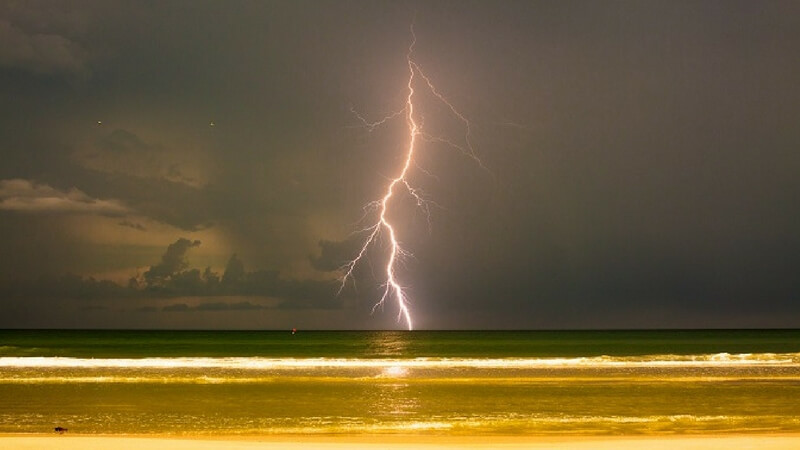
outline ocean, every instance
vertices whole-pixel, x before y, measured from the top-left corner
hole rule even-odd
[[[0,433],[50,433],[58,426],[83,434],[252,435],[277,434],[629,435],[800,432],[800,330],[628,331],[352,331],[124,331],[0,330]]]

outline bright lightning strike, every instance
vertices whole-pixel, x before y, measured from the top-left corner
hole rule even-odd
[[[396,230],[387,217],[391,205],[391,201],[398,189],[405,189],[416,201],[418,205],[428,211],[428,202],[422,197],[421,192],[409,183],[408,176],[419,140],[437,143],[443,143],[458,150],[475,161],[482,168],[486,169],[475,153],[470,139],[471,129],[469,120],[455,108],[438,90],[413,59],[416,37],[412,24],[411,31],[412,38],[406,57],[408,70],[407,95],[403,108],[375,122],[370,122],[353,109],[352,111],[359,121],[370,131],[404,114],[408,129],[408,143],[403,164],[396,176],[390,179],[383,196],[379,199],[369,203],[365,208],[366,212],[378,211],[377,221],[356,232],[368,235],[356,256],[342,267],[343,274],[339,294],[343,290],[348,280],[352,278],[354,269],[365,256],[370,246],[384,233],[388,234],[389,242],[389,253],[385,271],[384,291],[381,298],[373,307],[373,312],[393,297],[399,309],[398,321],[405,321],[409,330],[413,330],[413,322],[409,306],[409,298],[397,278],[396,265],[401,258],[411,254],[402,248],[398,240]],[[421,123],[415,112],[415,87],[418,83],[446,106],[449,111],[463,124],[465,132],[463,138],[465,145],[459,145],[443,137],[433,136],[423,132]]]

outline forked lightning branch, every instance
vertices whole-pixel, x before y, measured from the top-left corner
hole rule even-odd
[[[401,109],[377,121],[371,122],[355,113],[364,126],[370,130],[383,125],[399,117],[404,117],[407,125],[407,144],[402,165],[388,183],[382,197],[368,204],[365,209],[375,217],[371,224],[356,231],[357,234],[366,236],[356,256],[341,267],[342,274],[339,293],[351,278],[355,269],[365,258],[370,247],[381,237],[388,237],[388,251],[382,297],[373,305],[373,311],[394,299],[398,308],[398,321],[404,321],[409,330],[413,330],[414,324],[410,308],[410,300],[397,276],[397,265],[402,258],[410,254],[399,244],[397,228],[390,223],[389,215],[392,205],[392,201],[399,190],[404,190],[416,200],[417,205],[426,209],[428,203],[409,182],[409,176],[420,140],[444,144],[460,151],[484,168],[474,151],[471,141],[470,123],[436,88],[413,58],[416,36],[412,25],[411,32],[412,39],[406,57],[408,76],[405,104]],[[444,104],[450,114],[463,124],[463,144],[453,142],[446,138],[429,134],[423,129],[418,110],[420,106],[415,104],[417,89],[427,89],[433,97]]]

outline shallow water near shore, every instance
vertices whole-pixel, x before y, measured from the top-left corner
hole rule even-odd
[[[206,435],[316,434],[595,435],[634,434],[800,432],[800,331],[781,330],[545,332],[289,332],[103,331],[36,331],[0,330],[0,432],[40,433],[61,425],[77,433]]]

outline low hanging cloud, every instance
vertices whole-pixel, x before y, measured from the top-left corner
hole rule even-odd
[[[343,300],[335,295],[338,285],[337,280],[305,280],[284,278],[277,270],[259,270],[248,272],[243,263],[235,253],[231,256],[222,275],[213,271],[208,267],[203,270],[190,267],[186,256],[189,249],[200,246],[200,241],[194,241],[184,238],[180,238],[168,247],[159,264],[152,266],[139,278],[131,278],[129,288],[151,297],[259,297],[280,299],[276,307],[280,309],[337,308],[343,306]],[[238,303],[205,303],[194,306],[175,304],[165,307],[164,311],[176,312],[187,311],[217,311],[251,309],[260,309],[259,305],[247,305],[245,301]]]
[[[67,191],[62,191],[45,184],[23,179],[10,179],[8,180],[0,180],[0,210],[15,211],[34,213],[74,213],[93,214],[111,216],[121,216],[131,211],[119,201],[114,199],[100,199],[91,197],[75,187]]]
[[[195,306],[191,306],[185,303],[181,303],[173,304],[163,307],[161,311],[168,312],[211,312],[234,311],[248,311],[266,309],[263,305],[252,303],[248,301],[230,303],[224,302],[211,302],[201,303]]]
[[[208,267],[204,269],[190,268],[187,254],[191,249],[201,245],[200,241],[180,238],[168,246],[159,263],[153,265],[141,275],[130,278],[127,284],[120,284],[113,281],[72,274],[56,277],[44,277],[34,280],[23,281],[19,280],[0,285],[0,298],[18,298],[38,299],[57,298],[74,300],[109,301],[125,300],[135,302],[146,300],[181,299],[182,303],[175,303],[164,306],[141,305],[133,310],[140,312],[214,312],[271,309],[336,309],[345,307],[345,296],[336,296],[338,284],[336,280],[293,279],[282,276],[278,270],[265,270],[247,271],[242,261],[235,254],[231,256],[224,272],[220,274]],[[186,304],[182,299],[195,299]]]

